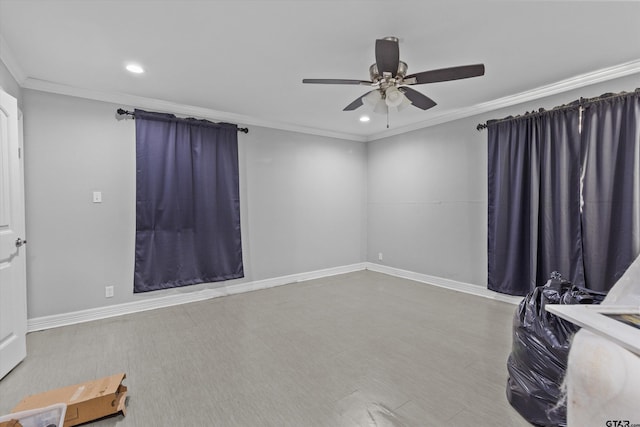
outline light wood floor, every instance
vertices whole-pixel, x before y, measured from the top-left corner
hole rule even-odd
[[[0,382],[0,414],[6,414],[26,395],[126,371],[129,394],[127,417],[112,417],[90,424],[96,426],[297,426],[357,427],[372,426],[530,426],[510,406],[505,398],[506,362],[511,346],[512,317],[516,306],[367,271],[363,271],[322,279],[28,334],[28,357]]]

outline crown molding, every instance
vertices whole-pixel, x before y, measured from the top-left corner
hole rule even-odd
[[[420,129],[496,110],[566,92],[602,82],[640,73],[640,60],[635,60],[580,75],[554,83],[526,91],[460,109],[450,110],[429,119],[409,125],[369,135],[366,141],[372,141],[409,132]]]
[[[284,122],[266,120],[239,114],[220,111],[162,100],[115,92],[100,91],[61,84],[33,78],[26,78],[21,85],[23,88],[105,102],[138,108],[151,109],[155,111],[192,116],[218,121],[231,122],[244,125],[255,126],[341,139],[362,142],[367,140],[366,136],[355,135],[296,125]]]
[[[18,85],[18,86],[22,86],[23,82],[27,79],[26,75],[15,59],[15,57],[12,52],[2,35],[0,35],[0,61],[2,61]]]
[[[4,40],[0,37],[0,57],[20,86],[24,88],[129,106],[151,109],[157,111],[200,117],[218,121],[228,121],[244,125],[255,126],[360,142],[368,142],[402,134],[448,122],[474,116],[577,89],[602,82],[640,73],[640,59],[587,73],[527,91],[467,107],[447,111],[423,121],[408,125],[368,135],[357,135],[296,125],[290,123],[260,119],[253,117],[155,99],[115,92],[100,91],[82,88],[26,77],[14,59]]]

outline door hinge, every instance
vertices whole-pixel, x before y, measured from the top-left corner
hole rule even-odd
[[[18,158],[20,159],[22,158],[21,151],[21,147],[18,147]]]

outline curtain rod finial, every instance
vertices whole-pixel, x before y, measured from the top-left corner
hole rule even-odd
[[[117,114],[121,116],[123,115],[127,115],[130,116],[135,119],[135,115],[134,112],[128,111],[121,108],[118,108],[117,110]]]

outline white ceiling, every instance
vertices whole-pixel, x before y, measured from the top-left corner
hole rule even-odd
[[[250,1],[0,0],[0,57],[22,86],[103,98],[145,107],[152,99],[169,102],[155,104],[179,111],[181,105],[215,119],[324,133],[365,140],[377,135],[419,127],[441,118],[459,116],[520,93],[546,93],[539,88],[572,86],[566,82],[588,81],[583,75],[610,68],[640,73],[640,2],[516,1],[310,1]],[[374,39],[396,35],[400,40],[400,58],[409,64],[409,73],[483,62],[487,73],[482,77],[413,87],[435,100],[439,105],[426,112],[413,107],[390,114],[391,131],[386,131],[386,116],[374,114],[364,106],[350,113],[341,109],[368,90],[365,86],[302,85],[302,78],[368,79],[368,66],[374,62]],[[137,77],[124,70],[124,65],[130,61],[142,64],[147,72]],[[357,119],[365,112],[373,119],[364,125]]]

